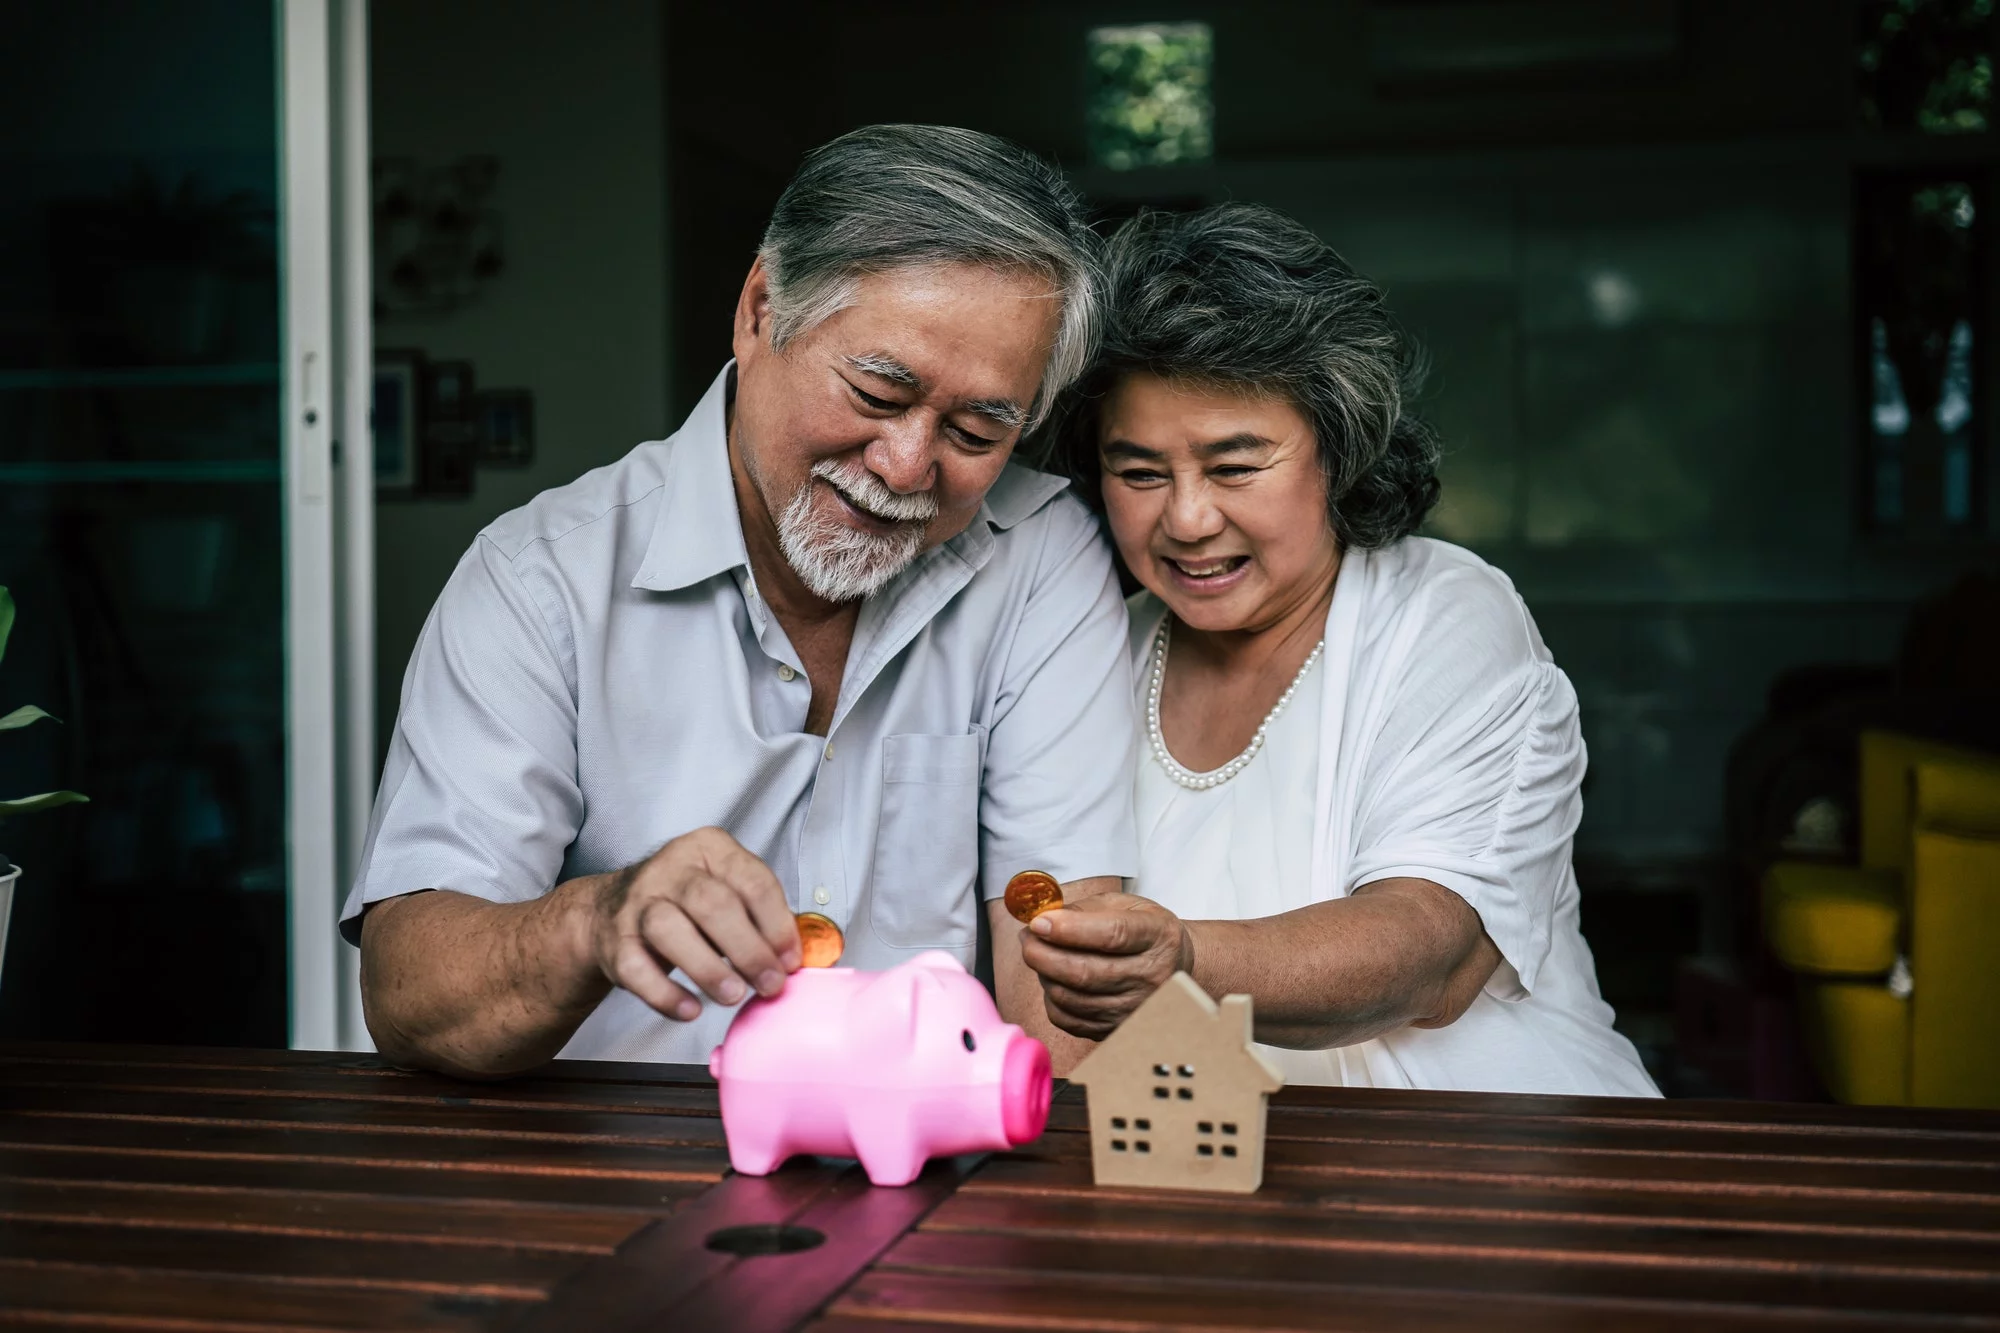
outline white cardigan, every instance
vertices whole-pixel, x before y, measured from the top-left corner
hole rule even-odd
[[[1136,791],[1142,852],[1136,889],[1191,919],[1264,916],[1347,895],[1361,885],[1393,877],[1420,877],[1454,890],[1474,907],[1505,960],[1466,1014],[1443,1030],[1407,1028],[1352,1047],[1306,1052],[1259,1047],[1295,1083],[1658,1096],[1629,1041],[1613,1030],[1578,923],[1579,894],[1569,858],[1586,762],[1574,691],[1544,645],[1525,606],[1505,576],[1469,552],[1439,541],[1411,538],[1382,551],[1346,553],[1328,616],[1316,718],[1303,688],[1252,765],[1222,786],[1195,793],[1173,785],[1143,748]],[[1131,603],[1133,656],[1142,710],[1163,604],[1145,593]]]

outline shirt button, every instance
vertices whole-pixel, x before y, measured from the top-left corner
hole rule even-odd
[[[828,889],[823,886],[818,886],[813,893],[813,899],[816,904],[823,906],[829,903],[831,895]]]
[[[824,756],[825,760],[830,761],[834,758],[834,747],[832,743],[828,742],[824,750]]]
[[[780,664],[777,669],[777,674],[781,681],[790,682],[794,680],[798,673],[788,664]]]

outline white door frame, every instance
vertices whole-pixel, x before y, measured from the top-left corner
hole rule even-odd
[[[337,567],[339,666],[337,674],[338,810],[337,899],[353,884],[366,835],[377,779],[375,712],[375,555],[372,402],[373,387],[370,94],[368,48],[368,0],[335,0],[334,71],[334,190],[336,302],[334,327],[339,394],[336,410],[338,481]],[[345,1050],[372,1050],[361,1010],[358,948],[337,944],[338,1044]]]
[[[373,775],[373,600],[372,447],[367,412],[372,379],[368,311],[366,0],[277,0],[282,148],[283,414],[285,617],[289,1041],[295,1049],[334,1049],[363,1043],[352,953],[337,934],[337,914],[356,859]]]

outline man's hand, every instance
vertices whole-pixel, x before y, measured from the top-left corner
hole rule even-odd
[[[1035,917],[1021,937],[1022,959],[1041,979],[1049,1019],[1065,1033],[1101,1041],[1176,971],[1194,971],[1193,940],[1184,923],[1171,911],[1147,898],[1120,893],[1102,895]]]
[[[782,991],[785,975],[799,968],[802,952],[794,917],[778,880],[764,863],[719,828],[703,828],[673,839],[642,863],[603,877],[596,891],[592,937],[597,962],[606,977],[669,1018],[690,1022],[701,1013],[700,999],[668,977],[677,966],[712,1000],[730,1006],[744,999],[750,988],[767,998]]]

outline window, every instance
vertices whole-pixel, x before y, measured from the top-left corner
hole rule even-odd
[[[1976,530],[1982,525],[1980,449],[1984,430],[1984,391],[1974,372],[1985,334],[1980,257],[1984,224],[1975,201],[1984,196],[1984,178],[1937,179],[1870,173],[1858,180],[1856,204],[1858,351],[1862,366],[1865,522],[1873,531],[1913,537]]]
[[[1191,22],[1129,25],[1093,29],[1087,39],[1090,77],[1089,124],[1093,155],[1100,164],[1118,169],[1207,161],[1211,158],[1213,110],[1210,89],[1213,42],[1208,24]]]
[[[1992,431],[1983,366],[1991,360],[1985,261],[1990,244],[1992,184],[1982,143],[1991,119],[1995,0],[1860,0],[1855,31],[1856,112],[1861,126],[1888,136],[1899,157],[1908,156],[1917,136],[1971,136],[1968,152],[1940,144],[1933,169],[1861,170],[1855,178],[1853,237],[1856,268],[1854,346],[1858,374],[1860,435],[1863,442],[1862,521],[1874,533],[1923,540],[1984,530]]]

